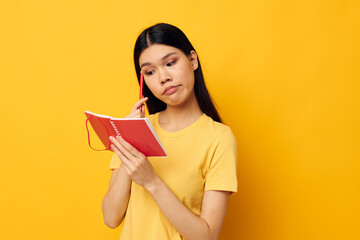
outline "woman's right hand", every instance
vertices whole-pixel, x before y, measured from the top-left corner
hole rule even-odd
[[[148,97],[145,97],[136,102],[133,107],[130,114],[124,117],[127,118],[144,118],[145,116],[145,104],[142,108],[142,112],[140,107],[148,100]]]

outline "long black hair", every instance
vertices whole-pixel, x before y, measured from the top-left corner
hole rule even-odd
[[[147,48],[154,44],[161,44],[171,46],[179,49],[187,56],[189,56],[192,50],[196,52],[194,48],[184,33],[178,28],[172,25],[164,23],[158,23],[144,30],[137,38],[134,49],[134,61],[138,82],[140,82],[140,73],[139,58],[141,53]],[[212,99],[206,87],[199,59],[198,60],[198,67],[194,72],[195,80],[194,87],[194,91],[200,108],[203,112],[214,120],[221,123],[221,119],[215,107]],[[164,102],[155,97],[144,81],[143,84],[143,93],[144,97],[148,97],[146,103],[149,113],[152,114],[165,110],[167,106]]]

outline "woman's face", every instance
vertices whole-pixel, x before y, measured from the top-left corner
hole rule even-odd
[[[174,47],[160,44],[153,44],[142,52],[139,58],[139,63],[141,70],[144,75],[144,81],[155,96],[164,102],[168,105],[176,106],[184,103],[192,97],[195,97],[194,90],[194,80],[195,82],[194,71],[198,66],[197,55],[195,51],[191,51],[190,55],[186,56],[182,51]]]

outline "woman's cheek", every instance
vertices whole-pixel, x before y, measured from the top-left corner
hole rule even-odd
[[[161,90],[162,89],[159,89],[155,86],[149,82],[147,82],[145,81],[146,84],[150,90],[154,95],[156,97],[160,99],[161,95],[162,95]]]

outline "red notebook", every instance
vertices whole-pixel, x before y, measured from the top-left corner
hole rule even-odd
[[[96,114],[85,110],[85,115],[87,116],[86,127],[88,121],[90,122],[92,127],[101,141],[104,145],[106,149],[103,150],[108,150],[112,151],[111,147],[110,147],[112,143],[109,138],[111,136],[120,136],[128,142],[134,147],[148,157],[163,157],[167,156],[166,152],[161,143],[149,119],[147,118],[113,118],[109,116]],[[89,144],[91,148],[90,141],[90,137],[89,140]],[[87,136],[89,137],[89,131]]]

